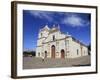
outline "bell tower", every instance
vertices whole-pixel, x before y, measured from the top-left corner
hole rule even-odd
[[[42,55],[41,56],[43,49],[42,51],[43,46],[43,42],[47,37],[49,33],[50,27],[49,29],[48,25],[45,25],[44,28],[40,29],[38,34],[37,47],[36,51],[37,55],[37,57],[39,53],[41,57]]]

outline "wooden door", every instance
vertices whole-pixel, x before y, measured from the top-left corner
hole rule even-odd
[[[65,58],[65,52],[62,48],[61,53],[61,58]]]
[[[55,47],[56,46],[52,45],[51,50],[51,58],[55,58]]]

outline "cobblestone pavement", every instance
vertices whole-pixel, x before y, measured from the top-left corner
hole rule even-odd
[[[73,67],[86,66],[90,66],[91,64],[89,63],[91,63],[90,59],[91,61],[90,56],[85,56],[83,57],[71,59],[52,59],[48,58],[44,59],[44,60],[43,62],[42,58],[30,57],[23,57],[23,69],[32,69],[45,68],[50,68],[63,67]]]

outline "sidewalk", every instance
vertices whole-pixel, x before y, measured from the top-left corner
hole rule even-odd
[[[90,61],[91,63],[90,59],[91,61],[90,56],[85,56],[83,57],[71,59],[54,59],[48,58],[44,59],[44,60],[43,62],[42,58],[30,57],[24,57],[23,60],[23,69],[32,69],[45,68],[50,68],[63,67],[73,67],[86,66],[90,66]]]

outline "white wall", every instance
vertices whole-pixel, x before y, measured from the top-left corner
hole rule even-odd
[[[77,57],[84,56],[88,55],[88,48],[86,46],[82,45],[79,44],[81,43],[76,42],[76,41],[71,39],[70,42],[70,50],[71,48],[70,53],[72,55],[68,56],[73,58]],[[81,45],[82,47],[82,52],[81,49]],[[77,52],[78,49],[78,54]]]
[[[10,5],[11,0],[0,0],[0,80],[13,80],[15,79],[11,79],[10,76],[10,71],[11,65],[10,67],[11,63],[10,61],[11,57],[11,40],[10,42],[11,38],[11,24],[10,20],[11,21],[10,11],[10,7],[11,3]],[[23,80],[100,80],[100,54],[98,54],[98,58],[99,56],[98,60],[99,74],[83,75],[66,76],[58,77],[50,77],[42,78],[38,78],[20,79]],[[54,3],[52,2],[58,3],[56,2],[60,3],[69,4],[67,3],[74,4],[79,4],[94,5],[99,5],[99,14],[98,19],[99,17],[99,23],[100,21],[100,0],[26,0],[29,1],[35,1],[50,2]],[[98,45],[99,45],[98,47],[100,47],[100,41],[100,37],[99,35]],[[100,24],[99,25],[98,30],[99,30],[98,32],[100,36]],[[99,51],[98,53],[100,53],[100,48]]]

